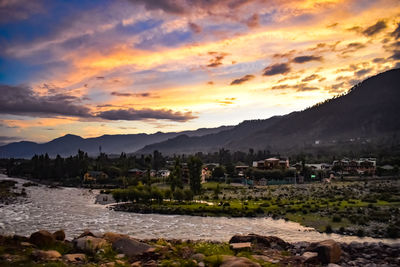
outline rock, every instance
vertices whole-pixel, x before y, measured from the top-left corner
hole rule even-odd
[[[274,262],[276,261],[267,256],[263,255],[252,255],[252,259],[253,258],[258,261],[269,262]]]
[[[21,242],[20,245],[24,247],[33,247],[34,245],[28,242]]]
[[[290,244],[277,237],[273,236],[262,236],[254,234],[250,234],[245,236],[243,235],[236,235],[231,238],[229,242],[230,243],[240,243],[251,242],[256,248],[263,249],[268,248],[272,248],[280,250],[285,250],[289,248]]]
[[[250,260],[246,258],[242,257],[227,256],[223,256],[223,260],[220,266],[221,267],[261,267],[261,265]]]
[[[329,263],[337,263],[340,259],[342,251],[338,243],[333,240],[324,240],[324,241],[313,243],[307,248],[306,247],[306,251],[314,252],[318,252],[318,257],[322,263],[326,264]]]
[[[205,267],[205,263],[202,261],[198,263],[198,267]]]
[[[115,266],[115,262],[110,262],[102,264],[101,263],[100,267],[114,267]]]
[[[86,237],[79,238],[74,240],[74,246],[80,250],[88,252],[93,253],[100,249],[105,247],[107,245],[107,241],[101,238],[97,238],[92,236],[84,236]]]
[[[57,251],[53,250],[43,251],[45,250],[37,250],[33,252],[32,255],[33,256],[35,260],[43,261],[56,260],[60,258],[61,258],[61,254]]]
[[[240,251],[245,250],[250,251],[252,246],[251,242],[245,242],[243,243],[231,243],[230,246],[234,251]]]
[[[146,262],[141,266],[146,267],[157,267],[158,265],[156,261],[152,260]]]
[[[53,233],[53,237],[56,239],[54,240],[63,241],[65,240],[65,234],[64,230],[59,230]]]
[[[116,258],[118,259],[122,259],[125,258],[125,254],[117,254]]]
[[[117,239],[112,245],[113,249],[119,252],[124,254],[129,257],[140,255],[147,251],[151,246],[145,243],[140,242],[135,240],[128,237],[122,237],[124,238]]]
[[[205,257],[205,255],[201,253],[197,253],[193,255],[192,254],[192,259],[197,260],[195,261],[200,262],[204,261]]]
[[[304,259],[304,263],[311,264],[311,263],[316,264],[319,262],[318,253],[316,252],[305,252],[301,257],[305,258]]]
[[[125,262],[121,260],[116,260],[115,263],[119,265],[125,265]]]
[[[130,238],[128,237],[130,236],[121,234],[110,232],[106,232],[103,236],[104,239],[111,243],[113,243],[119,239],[122,238]]]
[[[63,259],[69,262],[74,263],[81,263],[86,261],[86,256],[87,255],[78,253],[76,254],[65,254],[63,257]]]
[[[77,239],[87,236],[97,237],[90,231],[89,230],[85,230],[81,235],[76,238]]]
[[[40,230],[40,231],[34,233],[30,236],[29,241],[30,243],[34,244],[39,247],[43,247],[50,246],[55,243],[55,239],[53,236],[50,232],[44,230]]]
[[[133,263],[132,262],[131,267],[141,267],[142,265],[141,266],[141,261],[137,261]]]

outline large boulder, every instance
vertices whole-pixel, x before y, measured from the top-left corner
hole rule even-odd
[[[119,239],[124,238],[130,238],[128,237],[130,236],[121,234],[110,232],[106,232],[103,236],[104,239],[111,243],[113,243]]]
[[[254,234],[251,234],[247,235],[236,235],[231,238],[229,242],[230,243],[242,243],[251,242],[255,248],[263,249],[270,248],[281,250],[285,250],[289,248],[290,244],[279,238],[274,236],[262,236]]]
[[[309,247],[306,248],[306,251],[314,252],[318,252],[318,257],[322,263],[326,264],[329,263],[337,263],[340,259],[342,252],[340,245],[335,241],[333,240],[326,240],[319,242],[311,243]]]
[[[100,249],[104,248],[108,244],[106,240],[101,238],[97,238],[92,236],[84,236],[86,237],[79,238],[74,240],[73,242],[75,247],[80,250],[83,251],[91,253],[93,253]]]
[[[66,237],[64,230],[59,230],[55,232],[54,231],[53,236],[54,238],[59,241],[64,241],[65,239],[65,235]]]
[[[34,233],[30,235],[29,242],[33,244],[34,244],[39,247],[46,247],[50,246],[55,243],[55,239],[53,235],[49,232],[44,230],[40,230],[40,231]]]
[[[227,256],[223,256],[222,258],[222,262],[220,266],[221,267],[260,267],[262,266],[258,263],[252,261],[247,258],[243,257]]]
[[[78,253],[76,254],[65,254],[63,257],[64,260],[71,263],[82,263],[86,261],[86,256],[87,255]]]
[[[112,248],[117,251],[124,254],[129,257],[133,257],[139,255],[140,255],[152,248],[151,246],[145,243],[141,242],[138,241],[128,237],[118,238],[112,245]]]
[[[58,260],[60,257],[61,259],[61,255],[58,251],[52,250],[46,251],[42,250],[37,250],[33,252],[32,255],[35,260],[41,261],[45,261]]]
[[[231,249],[237,252],[238,251],[250,251],[252,246],[252,243],[250,242],[246,242],[242,243],[230,243],[230,245]]]
[[[76,238],[77,239],[87,236],[97,237],[92,233],[92,232],[88,230],[84,230],[84,231],[81,235]]]

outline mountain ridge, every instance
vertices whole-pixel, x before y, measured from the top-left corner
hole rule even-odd
[[[393,69],[371,77],[352,87],[346,94],[330,99],[301,111],[297,111],[281,116],[272,117],[258,122],[260,128],[254,127],[254,121],[247,122],[247,133],[240,128],[241,124],[222,132],[197,138],[185,138],[178,141],[174,138],[155,144],[147,145],[137,153],[147,153],[153,150],[158,150],[166,154],[193,153],[198,151],[207,152],[217,151],[220,147],[234,151],[245,151],[251,148],[259,150],[269,150],[279,153],[285,153],[299,151],[318,143],[320,147],[334,146],[353,139],[363,142],[375,143],[383,138],[387,138],[400,132],[400,121],[396,116],[400,111],[397,101],[400,97],[400,89],[398,85],[400,81],[400,69]],[[226,136],[236,136],[236,138],[226,138]]]

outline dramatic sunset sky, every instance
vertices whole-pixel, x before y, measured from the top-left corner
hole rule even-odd
[[[0,143],[24,140],[43,142],[68,133],[91,137],[107,134],[150,133],[161,131],[174,131],[236,124],[247,119],[262,119],[302,109],[346,91],[353,85],[370,76],[400,66],[400,0],[394,0],[183,0],[79,0],[75,1],[37,0],[0,0]]]

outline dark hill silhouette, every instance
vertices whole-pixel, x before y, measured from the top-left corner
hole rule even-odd
[[[152,134],[138,134],[116,135],[105,135],[93,138],[83,138],[79,136],[69,134],[55,139],[49,142],[41,144],[24,141],[12,143],[0,147],[0,158],[7,158],[11,157],[18,158],[29,158],[36,154],[43,154],[47,153],[52,157],[57,155],[66,156],[75,155],[79,149],[84,151],[93,156],[99,154],[99,149],[101,146],[101,151],[110,154],[118,154],[122,152],[131,153],[136,151],[146,145],[166,140],[177,136],[181,134],[186,134],[189,136],[199,136],[229,129],[233,126],[222,126],[217,128],[201,128],[193,131],[175,132],[165,133],[159,132]]]
[[[393,137],[400,132],[400,121],[399,117],[400,111],[400,69],[395,69],[374,76],[353,87],[347,94],[329,100],[302,111],[264,120],[246,121],[231,129],[217,133],[196,137],[180,136],[158,143],[144,147],[137,153],[147,153],[156,149],[166,154],[181,153],[206,152],[215,151],[221,148],[246,151],[250,148],[280,152],[296,152],[308,147],[346,146],[346,144],[357,142],[361,144],[368,144],[393,142]]]

